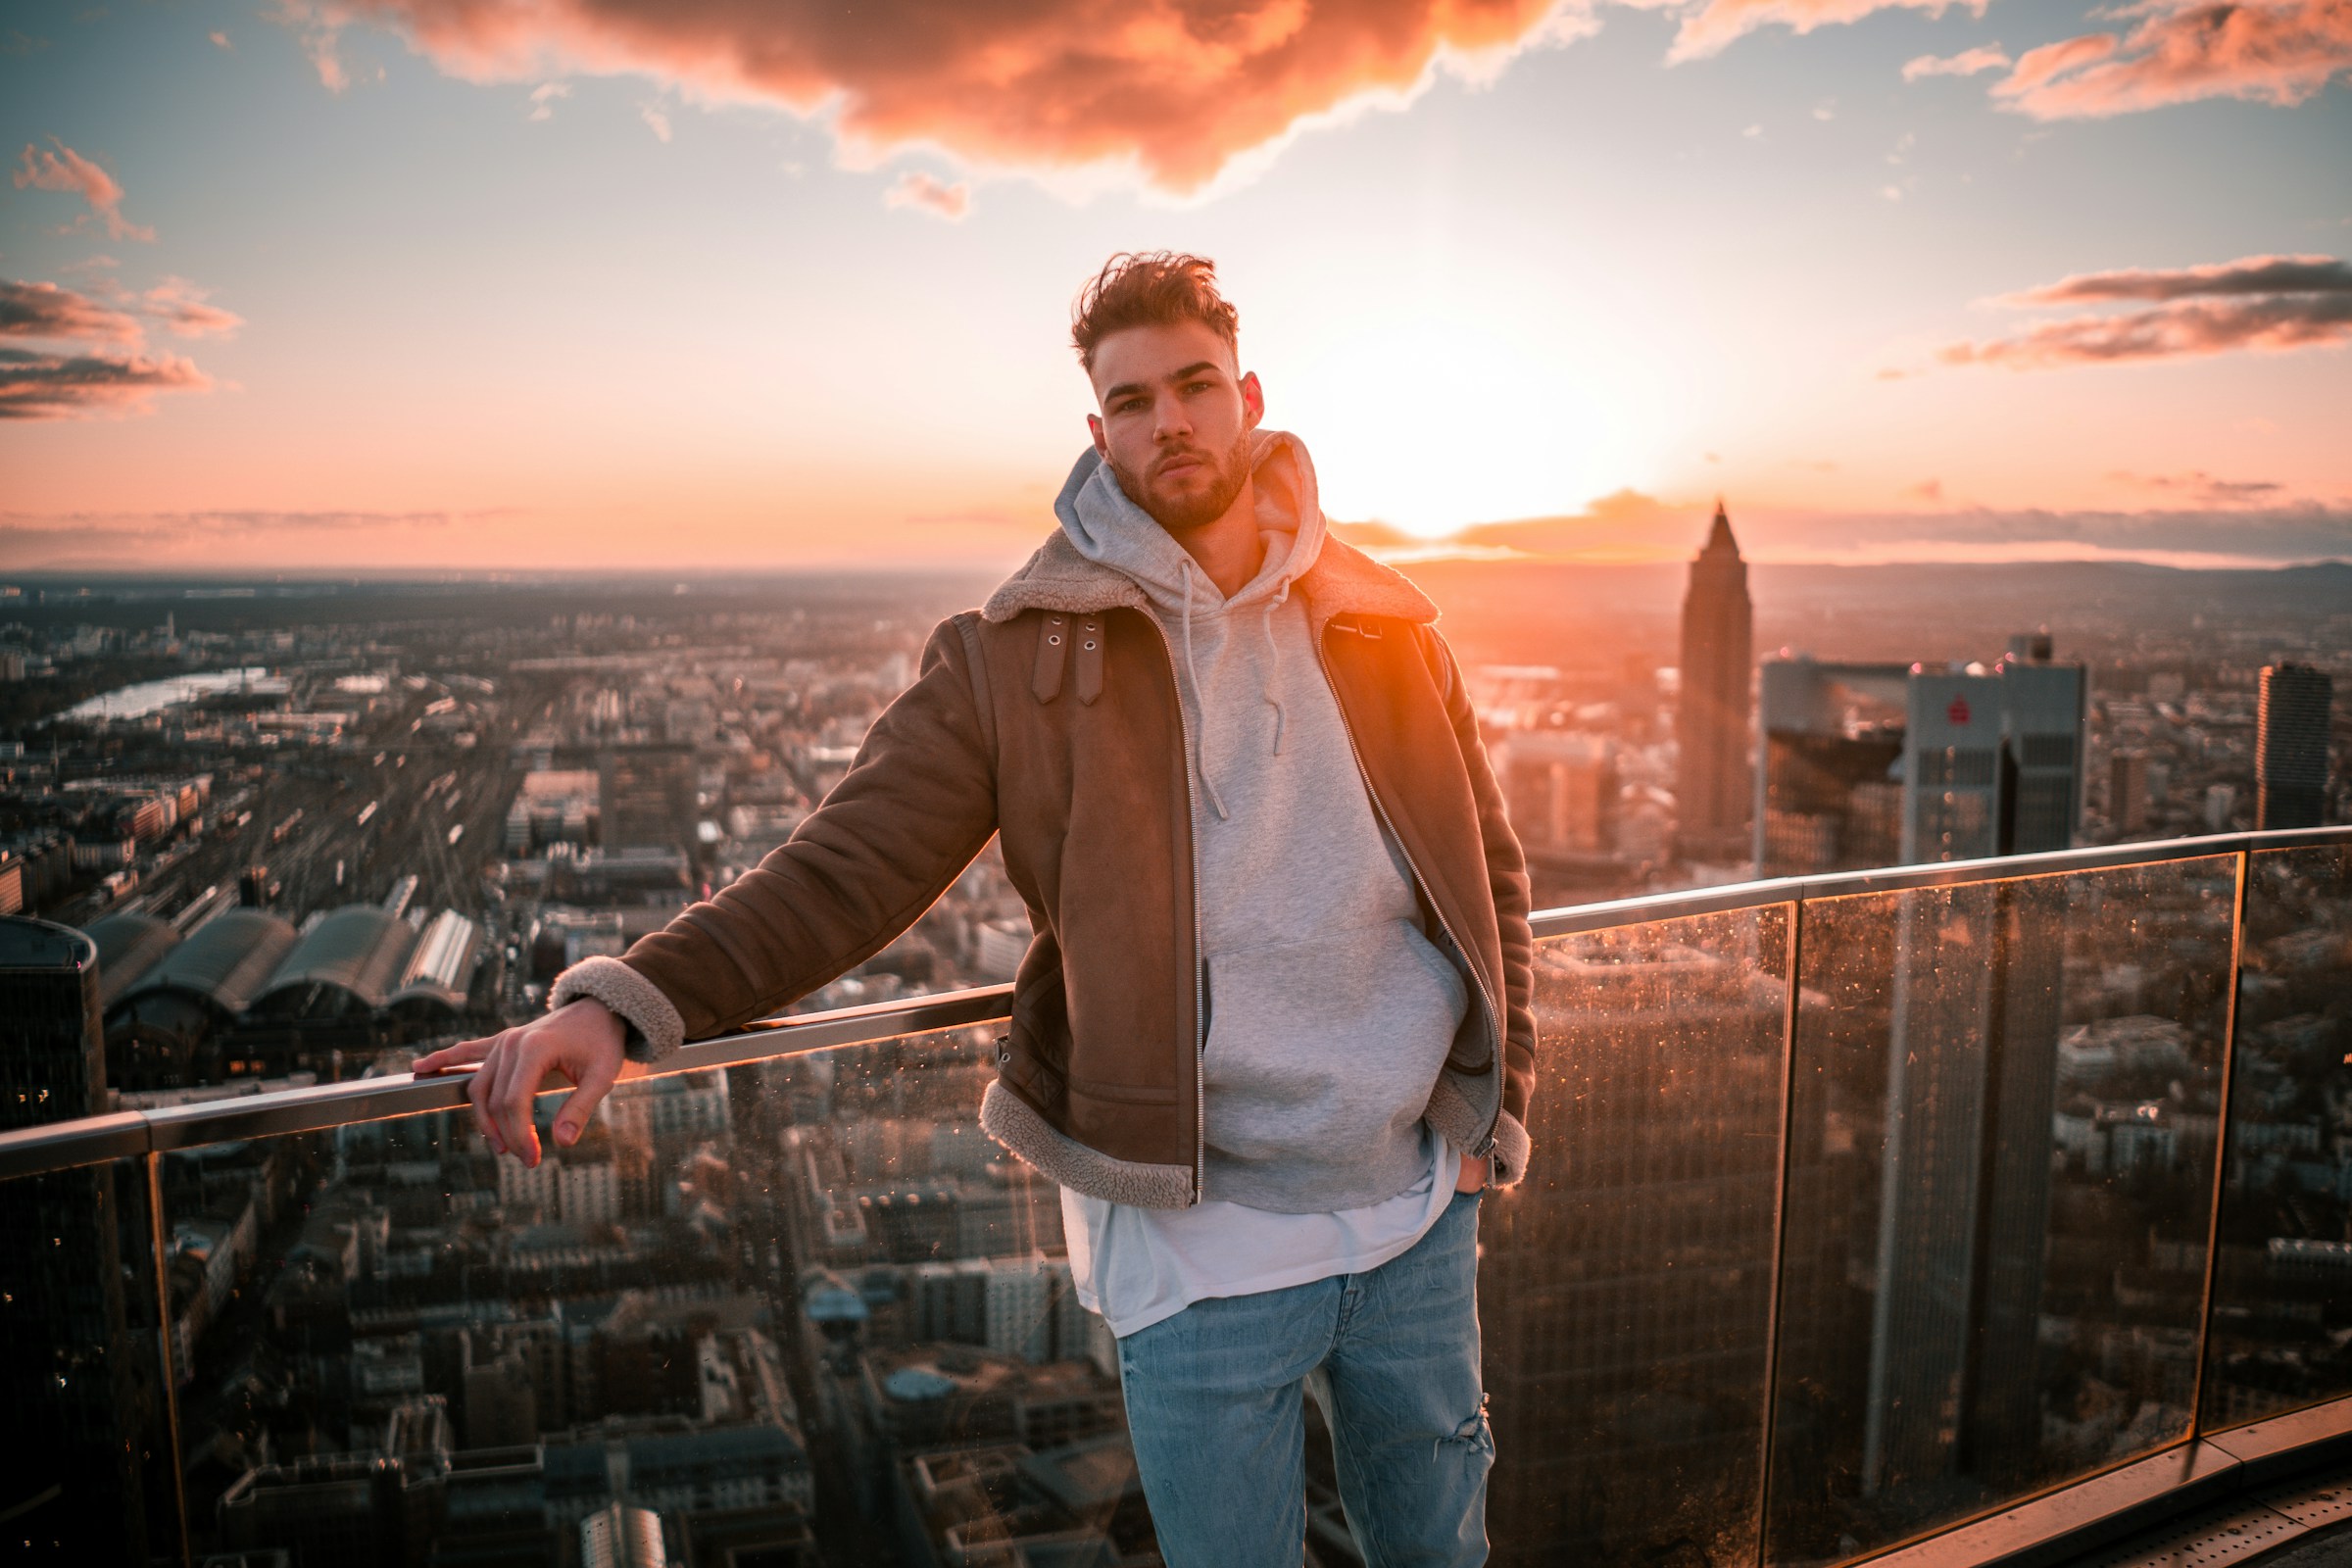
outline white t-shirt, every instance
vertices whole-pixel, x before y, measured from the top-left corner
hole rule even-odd
[[[1122,1338],[1172,1316],[1199,1299],[1255,1294],[1375,1268],[1408,1250],[1443,1215],[1453,1195],[1459,1156],[1424,1122],[1422,1175],[1397,1196],[1366,1206],[1325,1213],[1279,1213],[1212,1200],[1184,1209],[1137,1208],[1061,1190],[1066,1246],[1076,1293],[1082,1305],[1104,1316],[1114,1335]]]

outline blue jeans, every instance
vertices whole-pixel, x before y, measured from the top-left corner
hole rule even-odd
[[[1416,1246],[1377,1269],[1249,1296],[1203,1299],[1118,1342],[1126,1406],[1141,1479],[1168,1568],[1299,1568],[1304,1548],[1303,1395],[1312,1380],[1332,1432],[1339,1489],[1347,1519],[1369,1568],[1472,1568],[1486,1561],[1485,1504],[1493,1449],[1482,1384],[1475,1285],[1478,1197],[1461,1193]]]

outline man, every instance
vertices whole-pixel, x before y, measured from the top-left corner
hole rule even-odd
[[[844,781],[763,865],[615,958],[590,958],[560,976],[542,1020],[423,1057],[418,1073],[479,1061],[468,1095],[493,1149],[537,1162],[530,1098],[551,1072],[575,1083],[553,1128],[568,1144],[626,1064],[770,1011],[864,960],[917,919],[995,834],[1034,927],[980,1118],[991,1135],[1061,1184],[1073,1278],[1115,1332],[1137,1463],[1171,1568],[1296,1565],[1303,1552],[1302,1391],[1325,1407],[1350,1528],[1372,1565],[1480,1563],[1491,1442],[1481,1385],[1474,1283],[1477,1194],[1524,1172],[1534,1044],[1527,878],[1460,680],[1422,593],[1326,533],[1309,460],[1298,438],[1262,429],[1263,392],[1238,366],[1237,318],[1204,259],[1163,253],[1113,258],[1079,298],[1072,336],[1098,400],[1092,438],[1055,502],[1060,528],[985,605],[933,632],[916,682],[877,720]]]

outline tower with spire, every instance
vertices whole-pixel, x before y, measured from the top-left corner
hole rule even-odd
[[[1747,858],[1753,787],[1750,711],[1752,654],[1752,608],[1747,585],[1747,565],[1739,551],[1723,501],[1719,496],[1707,541],[1691,563],[1681,621],[1677,852],[1685,858],[1721,861]]]

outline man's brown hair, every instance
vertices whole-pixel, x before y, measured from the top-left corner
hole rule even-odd
[[[1072,341],[1083,366],[1090,373],[1098,344],[1112,333],[1140,325],[1165,325],[1188,319],[1200,321],[1217,331],[1238,354],[1238,312],[1215,288],[1215,264],[1209,259],[1186,253],[1157,252],[1114,254],[1079,294],[1072,312]]]

